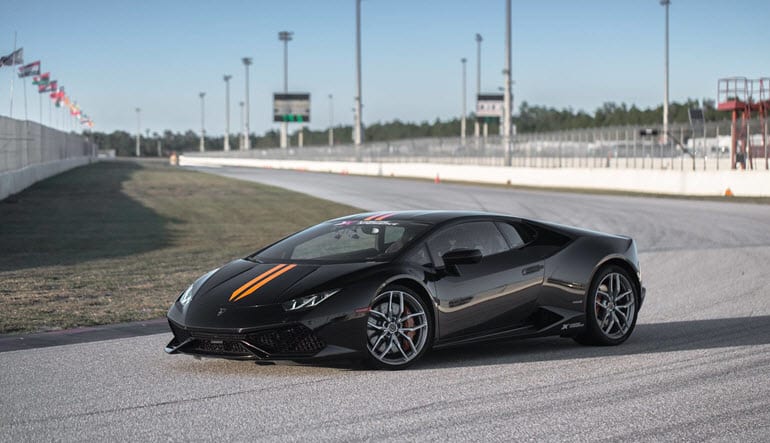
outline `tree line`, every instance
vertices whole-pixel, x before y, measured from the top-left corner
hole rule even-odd
[[[513,119],[519,133],[543,132],[596,127],[631,125],[659,125],[662,120],[663,106],[645,109],[623,103],[606,102],[592,113],[580,110],[532,105],[523,101]],[[365,127],[365,142],[427,137],[458,137],[461,125],[459,117],[444,121],[437,119],[432,122],[424,121],[419,123],[403,122],[399,120],[383,123],[375,123]],[[195,151],[199,149],[199,133],[189,130],[185,132],[174,132],[167,130],[160,133],[143,134],[141,148],[143,156],[156,156],[158,141],[164,156],[172,152]],[[669,118],[671,123],[688,123],[688,109],[703,107],[706,121],[714,121],[728,118],[728,114],[716,110],[714,100],[704,100],[700,102],[690,99],[684,102],[672,102],[669,107]],[[124,131],[115,131],[111,133],[93,132],[90,136],[102,149],[115,150],[118,156],[131,156],[135,154],[135,135]],[[275,148],[279,146],[279,130],[270,130],[261,135],[250,134],[252,148]],[[311,130],[305,129],[303,135],[305,146],[327,145],[328,141],[328,130]],[[334,131],[335,144],[352,144],[352,126],[335,126]],[[206,150],[224,150],[224,137],[206,136]],[[231,134],[230,139],[231,149],[238,150],[240,134]],[[489,134],[499,134],[498,122],[490,122],[488,126]],[[467,134],[472,135],[474,130],[473,115],[466,125]],[[297,133],[291,135],[291,146],[297,146]]]

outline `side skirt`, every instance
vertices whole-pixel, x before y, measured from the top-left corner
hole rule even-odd
[[[438,341],[433,346],[434,350],[453,346],[478,342],[506,339],[530,338],[546,336],[559,336],[568,337],[579,334],[585,327],[585,314],[553,307],[540,307],[528,320],[525,324],[513,328],[495,331]]]

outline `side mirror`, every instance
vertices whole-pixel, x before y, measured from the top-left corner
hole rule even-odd
[[[482,252],[478,249],[455,249],[444,254],[442,257],[445,266],[451,266],[465,264],[472,264],[479,263],[482,259]]]

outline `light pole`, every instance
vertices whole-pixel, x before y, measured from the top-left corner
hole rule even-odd
[[[334,133],[333,129],[334,125],[333,112],[333,94],[328,94],[329,102],[329,146],[333,146],[334,142]]]
[[[244,102],[240,100],[239,104],[240,110],[240,129],[239,144],[239,148],[240,150],[244,150],[244,135],[243,137],[244,131]]]
[[[141,127],[141,119],[140,117],[141,109],[137,107],[135,110],[137,114],[137,122],[136,143],[136,157],[140,157],[141,155],[140,149]]]
[[[230,151],[229,138],[230,111],[229,96],[229,80],[233,77],[230,75],[224,75],[223,78],[225,82],[226,87],[225,106],[225,121],[226,119],[224,142],[224,151]]]
[[[461,61],[462,65],[462,105],[461,128],[461,145],[464,146],[465,144],[466,130],[466,94],[466,65],[467,59],[462,57]]]
[[[284,94],[288,93],[288,42],[292,40],[293,36],[293,32],[287,31],[282,31],[278,33],[279,42],[282,41],[284,45]],[[288,122],[284,121],[281,124],[280,144],[281,148],[288,148]]]
[[[660,4],[665,7],[665,65],[664,94],[663,117],[663,140],[664,144],[668,144],[668,132],[669,120],[668,116],[669,110],[669,10],[670,0],[660,0]]]
[[[505,162],[506,166],[511,166],[511,121],[512,111],[511,88],[511,0],[506,0],[506,40],[505,59],[504,82],[503,138],[505,154]]]
[[[205,103],[204,99],[205,95],[205,92],[199,92],[199,96],[201,100],[201,132],[199,150],[204,153],[205,150]]]
[[[360,157],[360,146],[364,138],[363,134],[362,119],[362,97],[361,54],[361,0],[356,0],[356,79],[357,83],[355,101],[355,118],[354,139],[354,143],[356,147],[356,156],[358,160]]]
[[[477,75],[476,102],[478,99],[478,95],[480,94],[481,74],[481,44],[483,40],[482,36],[478,32],[475,36],[475,40],[477,44]],[[474,127],[474,133],[476,138],[480,138],[480,124],[477,116]]]
[[[249,124],[249,67],[252,63],[252,58],[244,57],[242,61],[245,67],[245,121],[244,132],[243,136],[244,140],[243,149],[248,151],[250,148],[250,139],[249,135],[250,131]]]

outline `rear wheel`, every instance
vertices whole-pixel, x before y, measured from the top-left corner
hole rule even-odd
[[[616,345],[622,343],[631,335],[636,323],[638,310],[637,309],[639,297],[637,286],[633,282],[627,271],[617,266],[608,266],[600,271],[596,276],[590,288],[587,302],[585,331],[574,338],[581,344],[596,345]]]
[[[387,288],[377,295],[372,303],[367,324],[366,334],[368,363],[375,368],[392,369],[402,369],[408,367],[420,358],[427,351],[432,341],[433,327],[426,304],[414,292],[407,288],[399,286],[393,286]]]

